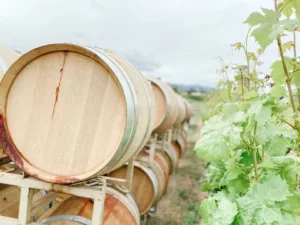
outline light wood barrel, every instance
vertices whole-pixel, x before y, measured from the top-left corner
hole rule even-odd
[[[187,114],[186,106],[184,100],[181,95],[176,94],[176,98],[178,103],[179,111],[179,113],[176,121],[175,122],[175,126],[180,127],[182,126],[182,124],[186,118],[186,112]]]
[[[4,46],[1,46],[0,44],[0,80],[1,82],[2,78],[8,69],[20,56],[20,54]]]
[[[186,115],[185,120],[188,121],[191,117],[193,113],[192,110],[192,108],[189,102],[185,99],[183,99],[185,104],[186,110]]]
[[[171,163],[169,160],[169,159],[165,152],[163,152],[157,151],[155,154],[155,160],[160,166],[163,170],[166,180],[166,184],[168,185],[169,177],[170,172],[172,168]]]
[[[18,218],[19,214],[19,208],[20,202],[21,190],[20,188],[16,186],[0,184],[0,216],[2,216],[14,218]],[[38,192],[34,194],[32,201],[33,205],[35,203],[43,197],[47,193],[44,191],[38,191]],[[49,209],[49,206],[45,206],[45,209],[41,209],[44,213],[46,209]],[[37,219],[40,215],[40,211],[39,214],[34,215]]]
[[[141,163],[135,160],[134,165],[133,177],[132,182],[131,193],[137,204],[139,208],[141,215],[146,214],[150,209],[150,208],[158,203],[159,195],[159,182],[157,177],[153,170]],[[110,172],[109,176],[116,178],[126,178],[127,165],[124,166],[114,171]]]
[[[163,154],[159,151],[156,151],[154,157],[154,163],[153,161],[155,167],[160,167],[163,172],[164,176],[165,184],[164,188],[165,188],[163,192],[165,192],[166,188],[168,184],[169,178],[169,169],[170,171],[169,165]],[[145,162],[149,162],[150,158],[149,159],[150,155],[149,150],[144,150],[138,155],[137,159],[139,160],[139,159]],[[160,172],[159,174],[161,174]]]
[[[171,164],[171,173],[173,173],[176,167],[175,168],[176,163],[176,159],[172,149],[169,147],[167,147],[163,149],[169,160],[168,160]]]
[[[172,165],[172,161],[171,159],[165,151],[159,151],[159,153],[164,159],[167,164],[167,165],[169,172],[169,176],[172,172],[172,168],[173,169]]]
[[[35,49],[21,56],[7,71],[0,86],[0,139],[6,152],[18,166],[32,176],[45,181],[55,183],[71,183],[87,179],[100,174],[104,174],[123,165],[127,161],[138,153],[149,138],[152,131],[150,86],[146,79],[126,61],[109,51],[68,44],[52,44]]]
[[[150,168],[152,169],[155,174],[158,180],[158,184],[159,189],[158,198],[160,200],[165,192],[167,187],[168,181],[168,177],[165,176],[165,172],[163,168],[158,161],[154,159],[153,163],[151,165],[149,162],[149,154],[146,152],[144,151],[139,154],[137,159],[142,161],[143,162],[149,163]]]
[[[172,153],[174,158],[174,162],[175,164],[173,165],[175,169],[176,168],[178,167],[178,166],[181,153],[181,149],[178,143],[174,141],[172,141],[169,145],[169,147]]]
[[[0,216],[10,217],[13,218],[17,218],[19,213],[20,193],[20,188],[16,186],[5,185],[1,184],[0,187]]]
[[[171,87],[169,85],[162,81],[156,78],[150,77],[148,77],[148,80],[152,82],[151,83],[156,101],[156,109],[155,111],[156,119],[154,131],[160,133],[164,132],[170,128],[174,124],[177,119],[179,114],[179,110],[177,101],[175,93]]]
[[[45,225],[80,225],[91,224],[91,222],[93,211],[93,203],[91,199],[83,198],[72,196],[64,201],[55,205],[39,219],[38,223]],[[116,189],[109,187],[106,196],[104,206],[104,211],[102,225],[140,225],[140,217],[139,210],[136,204],[131,195],[127,193],[125,194]]]

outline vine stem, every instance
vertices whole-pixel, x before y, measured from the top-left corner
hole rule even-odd
[[[281,13],[285,7],[290,3],[291,3],[291,0],[287,1],[287,2],[280,10]]]
[[[254,163],[253,166],[254,164],[255,177],[256,181],[259,179],[257,167],[258,164],[257,159],[257,150],[255,147],[253,154]]]
[[[242,44],[242,48],[244,52],[246,59],[247,63],[248,77],[248,85],[247,85],[250,90],[250,79],[249,81],[250,73],[250,61],[248,53],[248,41],[250,33],[252,29],[252,25],[248,30],[245,40],[244,44]],[[244,77],[242,77],[242,85],[244,85]]]
[[[277,43],[279,50],[280,55],[283,67],[284,74],[286,78],[286,84],[288,89],[290,101],[291,103],[294,115],[295,125],[295,130],[297,131],[298,135],[298,142],[297,155],[299,155],[299,151],[300,135],[300,125],[298,121],[299,113],[298,115],[298,110],[297,110],[295,101],[293,93],[291,81],[291,77],[289,75],[283,53],[282,46],[281,38],[279,35],[277,38]],[[278,11],[278,9],[277,0],[274,0],[275,10]]]
[[[293,45],[293,51],[295,60],[297,60],[297,47],[296,34],[296,30],[294,30],[293,33],[293,40],[294,38],[293,42],[294,40]],[[300,88],[297,89],[298,95],[297,95],[298,97],[298,110],[300,106]],[[294,66],[294,71],[292,72],[295,72],[296,68],[295,64]]]
[[[282,118],[276,114],[274,112],[273,115],[280,119],[281,121],[282,119],[282,122],[286,123],[288,125],[292,128],[295,129],[295,126],[290,123],[283,118]]]
[[[240,71],[241,75],[241,79],[242,83],[241,81],[242,87],[242,94],[244,97],[244,78],[243,73],[241,68]]]
[[[244,48],[247,61],[248,76],[249,78],[250,76],[250,61],[248,53],[248,42],[250,33],[252,29],[252,25],[248,30],[245,40],[245,45],[244,43],[245,48]],[[250,89],[250,80],[248,77],[248,88]]]
[[[288,89],[290,99],[291,105],[292,103],[292,108],[295,115],[298,115],[297,108],[296,110],[296,105],[294,99],[292,88],[291,82],[287,68],[283,53],[282,46],[281,38],[279,37],[277,37],[277,43],[279,50],[280,55],[283,67],[284,73],[286,78],[286,82]]]
[[[259,178],[258,171],[257,166],[258,168],[257,164],[258,166],[257,155],[257,148],[255,145],[253,155],[254,162],[254,166],[255,176],[256,182]],[[254,127],[253,138],[252,142],[252,146],[254,146],[255,141],[255,137],[257,128],[257,121],[255,121]]]

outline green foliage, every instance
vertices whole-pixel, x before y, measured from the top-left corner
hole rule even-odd
[[[179,193],[179,197],[184,200],[187,200],[188,197],[186,192],[184,191],[180,191]]]
[[[202,225],[229,225],[233,222],[236,215],[238,211],[237,212],[237,207],[236,203],[233,203],[224,196],[219,196],[218,198],[216,197],[210,197],[202,202],[202,203],[200,207],[199,213],[202,218]]]
[[[252,32],[251,34],[255,39],[260,46],[264,49],[270,45],[274,41],[278,38],[276,37],[283,35],[286,30],[289,31],[293,31],[297,26],[297,22],[296,20],[292,20],[288,18],[283,20],[280,20],[281,15],[280,11],[262,8],[262,13],[258,12],[252,13],[245,22],[251,26],[256,27]],[[284,12],[290,17],[290,10]]]
[[[192,225],[196,224],[197,220],[198,222],[199,217],[197,213],[196,212],[192,212],[192,213],[185,217],[184,222],[184,224],[182,225]]]
[[[187,99],[191,99],[197,101],[202,101],[205,99],[203,98],[205,97],[201,96],[187,95],[186,97]]]
[[[187,216],[185,216],[184,220],[184,224],[182,225],[193,225],[197,223],[199,219],[198,211],[199,209],[199,205],[197,204],[194,204],[190,205],[188,209],[191,211]]]
[[[262,8],[260,12],[251,13],[245,22],[250,26],[245,43],[239,42],[232,45],[235,50],[243,51],[248,65],[225,65],[223,59],[220,73],[224,79],[218,83],[218,102],[214,102],[213,112],[201,130],[201,137],[195,146],[195,152],[203,160],[209,163],[206,169],[206,183],[202,185],[201,190],[210,192],[211,196],[201,203],[199,211],[203,225],[293,225],[300,224],[300,193],[298,189],[300,172],[300,116],[299,112],[300,104],[294,96],[300,96],[300,93],[295,93],[300,86],[300,64],[295,50],[293,57],[284,56],[284,53],[295,49],[295,39],[282,44],[281,37],[291,32],[299,31],[300,7],[300,0],[280,0],[275,10]],[[259,58],[263,51],[276,40],[280,54],[280,59],[274,62],[270,68],[271,73],[266,75],[259,73],[257,68],[260,64]],[[257,51],[249,51],[247,44],[250,37],[254,38],[261,48]],[[234,80],[229,79],[229,73],[233,74]]]

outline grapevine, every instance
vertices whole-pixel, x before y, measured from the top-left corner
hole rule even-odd
[[[223,79],[219,82],[217,93],[219,97],[218,102],[211,112],[211,117],[204,125],[201,131],[201,137],[195,146],[195,150],[198,156],[207,163],[207,172],[206,183],[202,185],[202,191],[208,191],[212,194],[201,203],[199,211],[203,225],[293,225],[300,224],[300,194],[299,189],[300,157],[300,64],[296,48],[296,38],[300,25],[300,0],[275,0],[273,9],[263,8],[259,11],[251,13],[245,22],[250,26],[244,42],[239,42],[232,45],[237,51],[244,51],[246,65],[225,65],[223,59],[220,73]],[[278,49],[278,59],[270,67],[270,75],[259,72],[259,67],[262,63],[259,58],[269,46],[274,43]],[[257,51],[249,51],[248,42],[250,38],[254,38],[259,47]],[[228,73],[234,73],[234,79],[229,79]],[[282,41],[287,38],[291,38],[286,42]],[[293,56],[289,56],[291,51]]]

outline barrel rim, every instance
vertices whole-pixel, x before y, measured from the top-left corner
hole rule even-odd
[[[137,94],[135,93],[135,89],[129,78],[126,73],[121,66],[117,63],[115,59],[105,53],[105,50],[100,48],[92,48],[88,47],[91,51],[96,51],[109,59],[122,73],[126,80],[128,82],[131,89],[131,95],[133,99],[135,107],[134,108],[134,119],[131,117],[128,118],[134,125],[132,130],[131,133],[125,133],[123,134],[129,138],[125,138],[125,140],[129,140],[125,143],[121,142],[119,146],[123,146],[123,151],[117,152],[112,159],[112,165],[108,165],[101,171],[109,172],[118,162],[126,153],[126,150],[130,145],[133,141],[137,128],[138,123],[135,121],[138,121],[139,115],[139,109],[138,105]]]
[[[179,114],[177,120],[175,121],[175,125],[180,126],[184,121],[186,117],[187,112],[185,103],[183,97],[178,94],[176,94],[176,99],[179,107]],[[181,110],[181,108],[182,106],[184,111]],[[182,112],[182,116],[180,113],[180,112]]]
[[[128,192],[123,193],[120,191],[116,189],[119,189],[114,187],[118,185],[112,185],[107,187],[106,192],[107,195],[110,195],[118,200],[124,205],[126,206],[132,215],[135,219],[138,225],[139,223],[140,225],[140,211],[138,206],[132,195]],[[136,210],[137,215],[135,215],[133,211],[127,205],[124,199],[122,199],[117,195],[114,193],[118,193],[126,198]]]
[[[1,96],[0,97],[0,139],[6,152],[16,165],[27,173],[32,176],[45,181],[53,183],[72,183],[87,179],[96,175],[103,169],[103,164],[107,164],[111,159],[104,161],[94,168],[80,174],[68,176],[55,175],[45,171],[32,165],[22,154],[17,148],[10,134],[8,127],[6,116],[6,108],[9,91],[15,79],[20,71],[31,61],[41,56],[52,52],[61,51],[69,51],[78,53],[88,57],[98,62],[107,69],[118,84],[123,92],[123,96],[126,103],[126,121],[125,126],[120,144],[118,148],[114,153],[124,151],[123,147],[121,143],[127,142],[128,138],[126,134],[130,134],[133,127],[130,118],[134,113],[134,106],[129,97],[126,93],[130,93],[131,90],[127,86],[122,76],[116,68],[110,68],[109,61],[106,61],[93,51],[83,46],[65,43],[57,43],[55,44],[45,45],[32,50],[23,55],[15,62],[11,66],[6,73],[0,85],[0,92],[6,94]]]
[[[125,63],[133,70],[134,70],[137,75],[137,77],[142,85],[143,85],[145,93],[147,97],[148,107],[148,118],[147,125],[145,133],[143,137],[143,140],[137,148],[134,153],[131,157],[125,160],[125,163],[129,161],[132,158],[139,153],[147,140],[147,136],[149,140],[149,138],[151,134],[151,122],[152,118],[151,105],[151,100],[150,93],[149,93],[147,85],[142,78],[143,75],[130,63],[125,59],[117,55],[113,52],[105,49],[100,48],[96,47],[98,48],[94,48],[98,51],[104,52],[104,55],[106,51],[107,52],[120,58]],[[108,56],[122,71],[122,72],[126,74],[122,67],[113,57],[109,56]],[[114,170],[118,168],[117,163],[118,165],[118,161],[116,161],[116,162],[109,171]],[[137,114],[136,121],[138,121],[139,117],[139,111],[137,106],[136,112]],[[133,94],[136,99],[136,103],[135,103],[138,107],[138,102],[137,98],[138,98],[137,94]],[[124,154],[119,156],[118,160],[121,160],[126,153],[125,151]],[[132,142],[132,139],[130,143],[128,143],[127,148],[130,148],[130,146]],[[119,167],[122,166],[121,164]],[[134,138],[134,133],[133,136]]]
[[[162,122],[158,126],[154,128],[154,131],[158,130],[165,125],[168,120],[171,113],[171,109],[172,105],[171,106],[172,97],[168,91],[164,88],[164,82],[156,78],[152,77],[147,77],[148,80],[158,86],[163,93],[166,100],[167,111]]]

